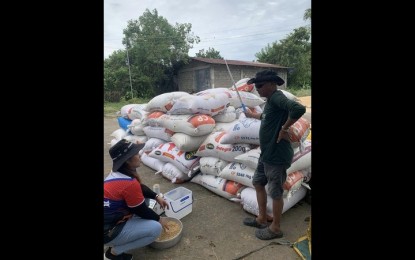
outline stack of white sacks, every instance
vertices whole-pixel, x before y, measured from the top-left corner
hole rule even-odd
[[[122,138],[139,143],[145,143],[142,153],[141,159],[143,163],[174,183],[182,183],[189,180],[202,186],[220,196],[242,204],[244,210],[258,216],[258,208],[255,191],[251,181],[257,165],[260,152],[259,143],[259,130],[261,121],[253,118],[246,118],[241,108],[241,104],[237,92],[231,87],[205,90],[191,95],[186,92],[172,92],[159,95],[150,100],[147,104],[129,104],[122,108],[118,120],[120,128],[113,132],[111,146]],[[284,204],[283,213],[303,198],[306,194],[307,183],[311,177],[311,141],[307,139],[310,129],[310,123],[302,116],[290,129],[290,135],[294,151],[294,156],[291,167],[287,171],[287,180],[284,185]],[[253,111],[261,113],[265,102],[257,93],[253,84],[245,84],[250,78],[244,78],[235,84],[244,105]],[[272,217],[272,200],[268,195],[267,213]],[[282,90],[289,99],[297,99],[294,95],[286,91]]]

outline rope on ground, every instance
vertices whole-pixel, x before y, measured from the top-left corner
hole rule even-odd
[[[240,260],[266,247],[272,245],[289,245],[291,247],[294,245],[290,241],[282,239],[282,240],[270,242],[270,243],[266,245],[252,251],[248,253],[237,258],[231,259],[234,260]]]

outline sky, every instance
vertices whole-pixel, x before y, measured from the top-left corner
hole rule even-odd
[[[305,10],[311,7],[311,0],[179,0],[104,0],[104,59],[117,50],[126,49],[122,43],[123,31],[130,20],[138,20],[147,9],[152,12],[156,8],[158,15],[165,18],[170,25],[190,23],[192,27],[191,32],[201,40],[199,44],[195,44],[189,52],[189,56],[194,57],[199,50],[213,48],[225,59],[229,60],[252,61],[256,60],[255,54],[259,52],[268,45],[286,38],[296,28],[310,24],[310,21],[303,21]]]

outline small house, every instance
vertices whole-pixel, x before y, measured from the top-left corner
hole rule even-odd
[[[234,60],[228,60],[218,59],[191,57],[190,62],[181,68],[178,73],[178,90],[193,93],[212,88],[229,88],[233,86],[232,80],[226,65],[227,63],[235,83],[244,78],[253,78],[257,72],[265,69],[269,69],[274,71],[285,81],[284,85],[277,87],[280,89],[286,89],[287,79],[287,74],[290,67],[286,67],[278,65],[258,62],[250,62]]]

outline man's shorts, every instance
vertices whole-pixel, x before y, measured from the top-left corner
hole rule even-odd
[[[288,168],[284,165],[272,165],[267,163],[263,163],[259,158],[257,169],[255,171],[252,181],[253,185],[258,185],[264,186],[268,184],[268,195],[273,199],[277,199],[282,198],[283,192],[283,184],[285,183],[287,176],[286,169]]]

